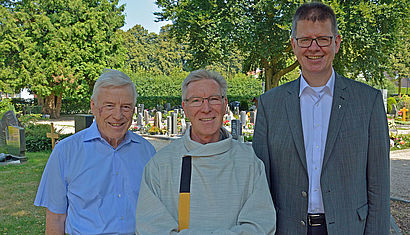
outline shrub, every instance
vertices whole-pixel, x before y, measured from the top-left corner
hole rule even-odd
[[[397,109],[397,102],[395,98],[393,97],[389,97],[387,100],[387,112],[390,113],[391,113],[392,107],[392,106],[394,103]]]
[[[49,134],[50,130],[50,125],[48,124],[29,124],[25,130],[26,144],[26,151],[29,152],[36,152],[40,151],[51,150],[52,146],[51,145],[51,139],[46,137],[48,132]],[[71,135],[72,134],[59,134],[60,138],[57,140],[61,140]]]

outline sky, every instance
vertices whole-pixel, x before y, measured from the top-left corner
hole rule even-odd
[[[119,3],[120,5],[125,4],[125,11],[126,19],[125,17],[126,24],[121,28],[125,31],[131,28],[137,24],[141,25],[150,32],[154,32],[158,34],[162,26],[167,24],[167,22],[154,22],[155,18],[156,18],[153,12],[159,11],[155,3],[154,4],[155,0],[120,0]]]

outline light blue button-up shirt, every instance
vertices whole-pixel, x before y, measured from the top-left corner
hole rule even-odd
[[[327,136],[330,116],[333,97],[335,78],[335,74],[332,70],[332,74],[326,85],[321,87],[311,87],[305,80],[302,74],[300,82],[300,90],[299,94],[300,98],[300,105],[305,149],[309,181],[308,213],[324,213],[324,210],[320,180],[322,166]]]
[[[65,232],[69,234],[134,234],[135,228],[135,218],[136,206],[143,169],[146,164],[155,153],[154,147],[145,139],[128,130],[124,139],[119,146],[115,149],[102,138],[95,122],[90,127],[59,142],[55,147],[50,157],[43,173],[34,204],[38,206],[47,207],[51,212],[61,214],[67,213],[65,228]]]

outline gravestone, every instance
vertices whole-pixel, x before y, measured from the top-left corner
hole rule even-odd
[[[149,112],[146,110],[144,110],[144,122],[146,126],[149,122]]]
[[[245,126],[247,122],[247,116],[246,111],[241,111],[240,114],[240,119],[242,126]]]
[[[7,128],[6,135],[6,139],[7,149],[9,154],[13,155],[14,158],[17,158],[17,160],[24,161],[26,160],[25,153],[26,149],[25,136],[25,132],[24,128],[16,126],[8,126]]]
[[[138,113],[137,116],[137,126],[143,126],[143,117],[142,113]]]
[[[250,123],[255,124],[256,118],[256,112],[254,111],[250,111]]]
[[[174,113],[179,114],[179,109],[174,109],[173,112],[176,112]]]
[[[393,102],[392,107],[390,114],[392,114],[394,117],[397,116],[397,109],[395,104]]]
[[[89,127],[93,122],[94,116],[89,114],[78,114],[74,116],[75,124],[75,133],[76,133],[80,131]]]
[[[166,103],[166,108],[167,112],[171,110],[171,104],[170,103]]]
[[[388,99],[387,94],[387,89],[380,89],[382,94],[383,101],[385,109],[386,114],[387,112],[387,97]]]
[[[169,136],[171,133],[172,126],[171,121],[171,116],[167,116],[167,122],[166,120],[167,124],[167,130]]]
[[[242,128],[241,121],[236,119],[235,119],[231,121],[231,134],[233,138],[234,139],[239,140],[242,135]]]
[[[5,112],[0,121],[0,147],[5,147],[6,145],[6,128],[9,126],[18,126],[18,120],[15,115],[14,111],[10,110],[10,111]]]
[[[155,126],[161,129],[162,119],[162,114],[161,112],[157,112],[155,113],[154,122],[154,126]]]
[[[171,134],[177,134],[177,114],[174,112],[172,112],[171,115]]]
[[[181,134],[184,134],[186,131],[187,127],[186,122],[184,118],[181,118]]]
[[[142,114],[144,110],[144,104],[138,104],[137,107],[137,112],[135,113],[140,114],[141,113]]]

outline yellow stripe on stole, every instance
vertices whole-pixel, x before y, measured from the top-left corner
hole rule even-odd
[[[190,193],[180,193],[179,196],[179,219],[178,217],[179,223],[179,231],[183,230],[184,229],[188,229],[189,227],[189,217],[190,199]]]

